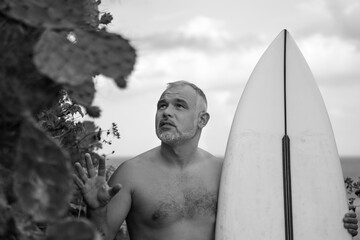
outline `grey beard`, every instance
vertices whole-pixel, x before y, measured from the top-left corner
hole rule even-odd
[[[174,133],[174,132],[165,131],[158,134],[158,138],[163,142],[170,145],[176,144],[182,142],[182,141],[190,139],[195,136],[196,132],[196,129],[193,130],[188,132],[181,133],[179,132],[178,131]]]
[[[159,139],[163,142],[169,144],[175,144],[179,142],[180,142],[181,138],[180,134],[178,132],[174,133],[169,132],[165,131],[167,132],[163,132],[158,135]]]

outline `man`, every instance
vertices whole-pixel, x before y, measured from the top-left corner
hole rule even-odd
[[[172,239],[177,240],[209,240],[214,238],[217,199],[222,165],[222,161],[198,147],[201,131],[206,125],[210,117],[207,111],[207,101],[203,92],[193,84],[183,81],[170,83],[158,101],[156,116],[156,134],[161,141],[161,145],[125,162],[116,170],[107,184],[104,177],[105,167],[104,159],[100,161],[98,175],[96,175],[90,156],[86,156],[88,174],[85,173],[80,164],[75,164],[80,177],[75,177],[76,182],[82,191],[85,200],[88,206],[89,216],[106,239],[113,239],[122,223],[126,219],[131,240],[145,240],[149,239],[164,240]],[[357,222],[354,213],[348,213],[344,218],[344,225],[352,235],[357,234]]]

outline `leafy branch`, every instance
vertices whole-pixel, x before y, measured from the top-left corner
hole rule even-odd
[[[112,19],[111,14],[107,13],[100,14],[98,8],[99,0],[60,0],[56,1],[40,0],[28,0],[24,1],[2,0],[0,4],[0,50],[1,54],[0,65],[0,187],[0,239],[90,239],[95,239],[96,233],[92,224],[84,219],[67,220],[69,203],[78,204],[77,192],[72,183],[73,162],[82,160],[84,152],[90,152],[95,160],[99,158],[95,151],[102,146],[98,137],[100,129],[91,121],[81,121],[85,111],[91,117],[100,117],[100,109],[92,104],[95,92],[93,77],[102,74],[113,79],[119,87],[126,87],[127,78],[133,69],[136,57],[135,50],[126,39],[119,35],[107,32],[105,27]]]

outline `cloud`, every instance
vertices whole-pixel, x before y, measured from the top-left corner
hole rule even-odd
[[[196,16],[179,27],[166,31],[154,32],[150,34],[143,34],[139,32],[132,40],[138,51],[138,57],[134,72],[129,79],[129,87],[140,91],[144,89],[158,89],[171,81],[182,79],[194,82],[206,90],[232,88],[242,88],[248,79],[257,62],[272,40],[267,36],[261,35],[257,36],[253,35],[239,36],[228,30],[225,22],[205,16]],[[312,33],[304,36],[299,36],[295,39],[309,64],[319,84],[356,84],[360,77],[360,70],[357,66],[360,61],[360,53],[353,42],[345,41],[342,37],[325,33]],[[305,2],[301,7],[303,12],[310,11],[310,9],[306,10]],[[321,10],[322,16],[326,16],[326,10]],[[346,11],[351,13],[356,6]],[[326,3],[320,1],[316,2],[321,5]]]
[[[222,44],[232,39],[231,34],[224,29],[224,23],[219,21],[214,20],[207,17],[202,16],[198,16],[179,28],[178,32],[186,38],[191,39],[199,39],[201,40],[206,39],[214,45],[212,46],[222,46]]]
[[[348,1],[340,0],[327,0],[327,6],[335,20],[337,25],[337,30],[344,38],[358,43],[360,36],[360,2],[357,0],[346,0]]]
[[[228,30],[224,22],[208,17],[198,16],[191,19],[181,26],[172,30],[143,35],[139,34],[132,39],[138,51],[138,57],[134,72],[129,79],[129,89],[133,89],[132,94],[138,94],[145,89],[157,91],[165,86],[169,82],[182,79],[194,82],[206,91],[232,89],[242,89],[259,59],[272,40],[267,36],[246,35],[247,37],[236,35]],[[320,85],[335,84],[355,84],[359,82],[360,72],[357,65],[360,61],[360,54],[353,43],[344,40],[340,37],[317,33],[295,38],[311,69],[316,79]],[[235,99],[237,95],[230,98]]]
[[[256,63],[266,48],[268,43],[264,43],[262,37],[258,37],[251,35],[244,37],[238,37],[227,30],[224,23],[215,19],[202,16],[198,16],[190,20],[178,28],[165,32],[157,32],[150,35],[139,35],[134,37],[133,41],[138,53],[138,57],[134,72],[129,79],[129,87],[133,86],[138,91],[145,89],[157,89],[169,82],[181,79],[193,82],[206,90],[217,89],[224,89],[228,86],[235,87],[243,87]]]
[[[298,43],[299,47],[310,66],[316,79],[321,84],[335,84],[340,85],[359,84],[360,80],[360,70],[358,67],[360,60],[360,53],[354,43],[348,41],[344,41],[340,36],[326,36],[322,34],[317,34],[301,39]]]
[[[287,18],[286,22],[290,23],[291,28],[288,30],[292,30],[300,37],[308,37],[320,33],[324,35],[324,36],[341,38],[343,41],[347,41],[357,45],[358,49],[360,46],[360,2],[357,0],[303,0],[293,4],[296,11],[294,11],[291,18]]]
[[[146,35],[134,36],[133,41],[141,50],[146,52],[151,51],[165,51],[184,48],[193,51],[204,51],[208,53],[217,53],[220,51],[230,51],[241,48],[242,49],[250,47],[258,44],[260,40],[254,35],[247,36],[239,39],[239,38],[228,31],[224,22],[204,16],[196,16],[181,26],[172,30],[156,32]]]
[[[139,79],[148,79],[148,81],[157,81],[164,78],[171,79],[183,79],[194,80],[208,83],[213,82],[222,81],[223,83],[227,81],[241,78],[243,82],[245,77],[249,77],[242,71],[250,66],[249,62],[254,63],[259,55],[259,51],[256,49],[245,52],[240,52],[236,51],[232,53],[226,52],[219,52],[218,54],[214,55],[204,52],[191,51],[191,49],[175,49],[143,56],[139,60],[137,70],[132,77]]]

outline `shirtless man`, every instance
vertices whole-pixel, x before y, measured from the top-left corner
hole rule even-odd
[[[214,239],[217,199],[222,165],[222,161],[209,153],[199,148],[198,144],[202,129],[207,124],[209,117],[206,98],[203,92],[193,84],[183,81],[170,83],[159,99],[156,114],[156,134],[161,141],[161,145],[123,163],[114,173],[107,184],[104,177],[105,173],[105,165],[104,160],[100,160],[98,176],[95,171],[90,156],[86,156],[88,175],[77,162],[76,167],[80,177],[75,177],[75,181],[82,191],[85,200],[88,206],[89,216],[105,239],[113,239],[122,223],[126,218],[130,239],[135,240],[210,240]],[[344,225],[352,235],[356,235],[357,224],[356,215],[347,213],[344,218]]]

